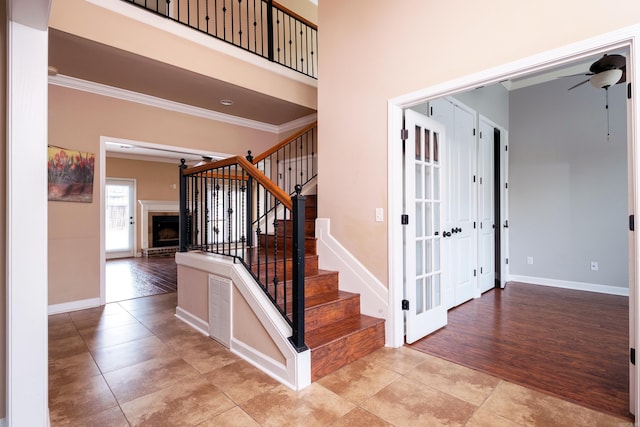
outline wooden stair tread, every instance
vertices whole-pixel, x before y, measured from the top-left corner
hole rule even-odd
[[[305,294],[305,308],[312,308],[335,303],[339,301],[358,297],[359,299],[359,294],[338,290],[337,297],[328,297],[322,294],[308,297]]]
[[[331,323],[311,331],[305,335],[305,342],[312,351],[323,346],[339,340],[346,336],[351,335],[369,327],[373,327],[381,323],[384,323],[384,319],[377,318],[361,314],[361,315],[348,318],[340,322]]]

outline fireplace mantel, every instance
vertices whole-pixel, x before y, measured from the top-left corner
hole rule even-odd
[[[140,226],[141,242],[141,249],[144,250],[149,248],[149,213],[156,212],[179,212],[179,203],[175,201],[141,200],[138,201],[141,207],[141,222]]]

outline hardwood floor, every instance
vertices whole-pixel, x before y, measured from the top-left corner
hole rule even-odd
[[[144,258],[146,257],[114,259],[106,261],[106,302],[113,302],[177,291],[177,267],[173,256]]]
[[[628,297],[617,296],[524,284],[512,282],[503,290],[491,290],[478,299],[470,301],[449,311],[448,326],[415,343],[410,347],[543,392],[596,409],[629,418],[628,325]]]

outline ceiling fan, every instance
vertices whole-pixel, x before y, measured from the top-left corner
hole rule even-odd
[[[607,141],[610,141],[609,99],[608,96],[608,88],[616,84],[626,82],[626,58],[618,54],[604,54],[603,57],[594,62],[590,67],[589,72],[582,75],[591,77],[571,87],[568,90],[574,89],[590,81],[592,86],[605,89],[606,95],[606,103],[605,107],[607,114]]]
[[[624,56],[617,54],[606,54],[591,65],[588,73],[578,75],[592,76],[587,79],[567,89],[571,90],[589,82],[595,87],[607,89],[612,86],[618,83],[622,83],[626,81],[626,59]]]

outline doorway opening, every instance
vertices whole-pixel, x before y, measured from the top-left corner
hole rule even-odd
[[[591,51],[585,52],[584,47],[570,46],[561,52],[557,51],[524,60],[516,64],[510,64],[493,71],[489,79],[486,73],[467,77],[462,84],[458,81],[421,91],[391,100],[389,108],[389,186],[390,190],[389,211],[390,217],[397,211],[402,202],[391,190],[403,182],[399,168],[401,161],[397,153],[392,153],[393,147],[397,147],[397,136],[401,130],[403,110],[446,95],[453,95],[491,84],[495,84],[516,76],[520,77],[533,70],[538,72],[543,68],[564,65],[573,61],[589,59],[615,49],[628,48],[629,70],[633,69],[635,52],[630,38],[622,41],[616,35],[609,39],[605,37],[589,41],[592,47]],[[637,206],[636,163],[635,153],[637,120],[637,102],[632,99],[628,103],[628,108],[626,116],[628,129],[627,147],[629,168],[628,177],[629,186],[628,213],[633,214]],[[628,233],[629,241],[629,252],[623,257],[629,260],[629,337],[629,347],[634,348],[637,341],[637,323],[635,317],[637,290],[636,276],[637,260],[637,243],[633,233]],[[391,321],[396,345],[401,345],[404,340],[402,314],[400,301],[403,297],[403,291],[393,286],[390,292]],[[390,223],[389,230],[390,254],[402,252],[402,227]],[[635,413],[638,407],[637,390],[637,372],[633,366],[629,365],[631,413]],[[390,283],[402,283],[401,266],[390,256]],[[510,251],[505,249],[504,233],[500,233],[501,244],[494,247],[497,257],[509,259]],[[502,211],[496,214],[497,224],[510,224]],[[508,280],[509,272],[501,269],[499,280]],[[632,71],[627,77],[634,76]]]

